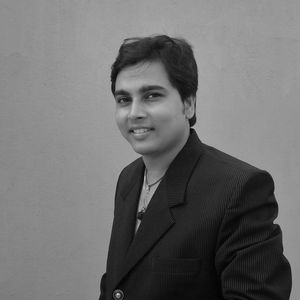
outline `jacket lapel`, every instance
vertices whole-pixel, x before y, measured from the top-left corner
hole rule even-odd
[[[127,253],[125,261],[120,279],[124,277],[152,247],[159,239],[175,222],[173,218],[169,208],[164,186],[164,182],[163,180],[153,196],[145,214],[137,232],[129,249]]]
[[[176,222],[172,214],[172,208],[176,206],[184,204],[185,198],[185,192],[189,179],[196,164],[201,154],[201,143],[193,129],[191,130],[191,134],[186,144],[171,164],[167,171],[165,176],[153,196],[138,230],[128,250],[125,258],[122,270],[118,278],[118,282],[139,262],[158,241]],[[129,227],[121,229],[124,234]],[[134,190],[126,197],[127,198],[131,195],[133,196]],[[135,204],[134,216],[135,218],[136,206]],[[124,225],[126,221],[125,218],[123,223]],[[128,212],[131,217],[132,213]],[[126,200],[124,203],[130,202]]]
[[[112,283],[116,282],[123,265],[126,254],[134,236],[134,232],[136,221],[136,211],[141,187],[143,179],[144,165],[142,159],[139,159],[136,166],[128,177],[128,175],[118,184],[116,194],[116,208],[114,216],[114,221],[112,230],[108,260],[108,266],[112,271],[111,273],[113,277],[109,279]]]

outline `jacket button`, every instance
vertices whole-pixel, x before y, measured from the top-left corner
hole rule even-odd
[[[116,300],[122,300],[124,298],[124,294],[122,290],[118,289],[116,290],[114,290],[113,293],[113,299]]]

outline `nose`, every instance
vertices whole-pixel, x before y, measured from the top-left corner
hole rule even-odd
[[[133,100],[131,104],[130,109],[128,116],[129,119],[140,119],[145,117],[146,115],[146,113],[143,104],[137,99],[135,100]]]

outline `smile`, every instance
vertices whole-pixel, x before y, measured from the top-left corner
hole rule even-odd
[[[135,129],[131,129],[130,132],[131,133],[136,136],[144,135],[150,132],[151,131],[153,130],[150,128],[137,128]]]

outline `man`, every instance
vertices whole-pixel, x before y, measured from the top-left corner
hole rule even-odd
[[[102,276],[100,299],[161,300],[188,299],[264,299],[281,300],[289,298],[291,286],[291,273],[289,263],[283,255],[281,228],[273,223],[278,209],[274,194],[274,185],[271,176],[267,173],[202,143],[192,127],[196,120],[195,109],[198,80],[197,67],[191,47],[185,40],[161,36],[150,37],[125,40],[112,67],[111,78],[111,87],[116,103],[116,122],[123,136],[141,157],[129,165],[121,172],[116,189],[114,219],[108,256],[106,273]]]

